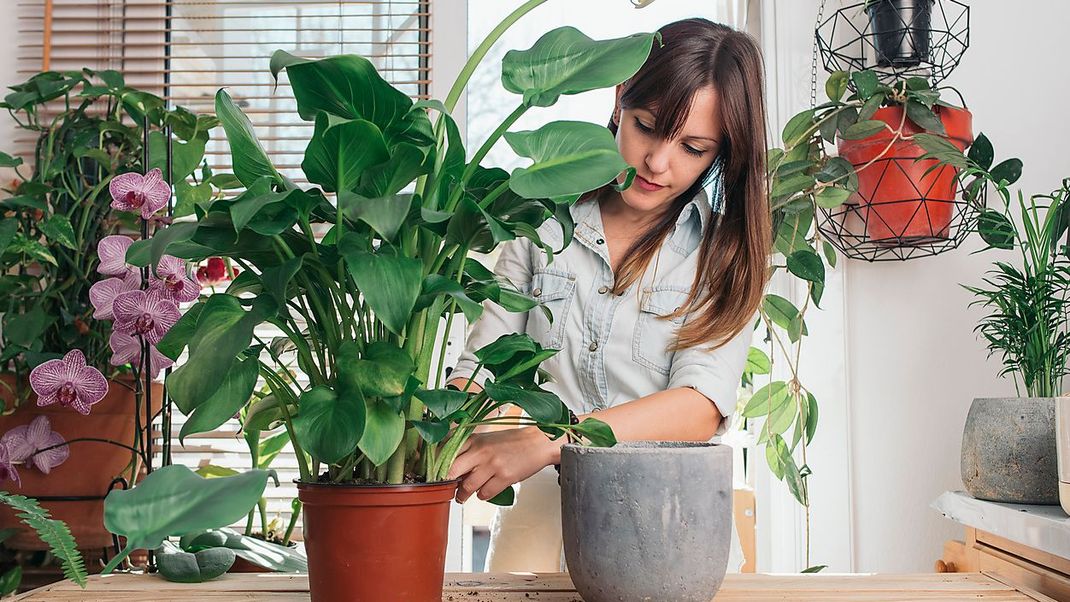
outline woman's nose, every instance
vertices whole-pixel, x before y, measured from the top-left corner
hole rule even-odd
[[[670,154],[671,145],[666,141],[657,141],[652,144],[647,153],[646,158],[646,164],[652,175],[663,173],[668,170]]]

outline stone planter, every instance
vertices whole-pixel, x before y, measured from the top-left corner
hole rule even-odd
[[[1059,479],[1059,496],[1061,505],[1065,513],[1070,514],[1070,397],[1060,397],[1056,401],[1057,452]]]
[[[992,501],[1025,504],[1059,504],[1055,409],[1056,398],[977,398],[973,402],[968,414],[963,434],[961,452],[961,475],[966,491],[976,498]]]
[[[623,602],[651,600],[671,600],[679,602],[709,602],[721,586],[727,567],[732,529],[732,449],[727,446],[704,443],[636,442],[601,448],[566,445],[562,450],[561,467],[563,538],[567,566],[577,590],[586,602]]]

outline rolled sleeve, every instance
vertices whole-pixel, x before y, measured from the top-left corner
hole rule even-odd
[[[717,408],[724,418],[718,428],[715,436],[722,435],[727,429],[731,417],[735,412],[737,401],[737,395],[753,335],[753,330],[749,325],[723,346],[712,351],[703,347],[688,348],[676,352],[673,356],[670,370],[668,388],[690,387],[708,398]]]
[[[505,334],[526,332],[527,312],[511,312],[489,299],[483,303],[483,313],[468,329],[464,349],[448,378],[471,378],[479,363],[474,352]],[[523,293],[527,293],[532,275],[530,243],[527,239],[521,238],[502,243],[494,271],[495,275],[506,285],[510,284]],[[481,368],[472,380],[480,385],[492,375],[485,368]]]

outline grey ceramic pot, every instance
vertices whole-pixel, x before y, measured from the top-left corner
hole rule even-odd
[[[961,452],[961,475],[966,491],[978,499],[1019,504],[1059,504],[1055,410],[1055,398],[978,398],[973,401],[968,414],[963,434]]]
[[[567,566],[575,586],[586,602],[623,602],[659,600],[682,602],[709,602],[721,586],[727,568],[732,528],[732,450],[728,446],[703,443],[620,443],[610,449],[566,445],[562,450],[561,470],[563,537]]]

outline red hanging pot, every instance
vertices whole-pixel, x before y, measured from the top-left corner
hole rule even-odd
[[[313,602],[379,602],[389,600],[404,600],[408,602],[437,602],[442,600],[442,593],[450,504],[456,493],[458,481],[440,483],[382,486],[298,483],[298,495],[303,505],[304,537],[308,566],[311,598]]]
[[[865,231],[868,241],[894,246],[926,243],[946,239],[956,208],[955,200],[958,192],[956,169],[935,159],[917,160],[927,152],[911,140],[893,139],[893,131],[899,129],[901,122],[903,137],[925,132],[909,119],[903,120],[903,106],[892,106],[878,109],[871,118],[888,124],[892,131],[885,129],[863,140],[839,140],[839,155],[853,165],[858,175],[858,190],[846,201],[856,206],[866,225]],[[944,125],[949,141],[962,151],[973,142],[972,115],[967,109],[934,105],[934,111]]]

